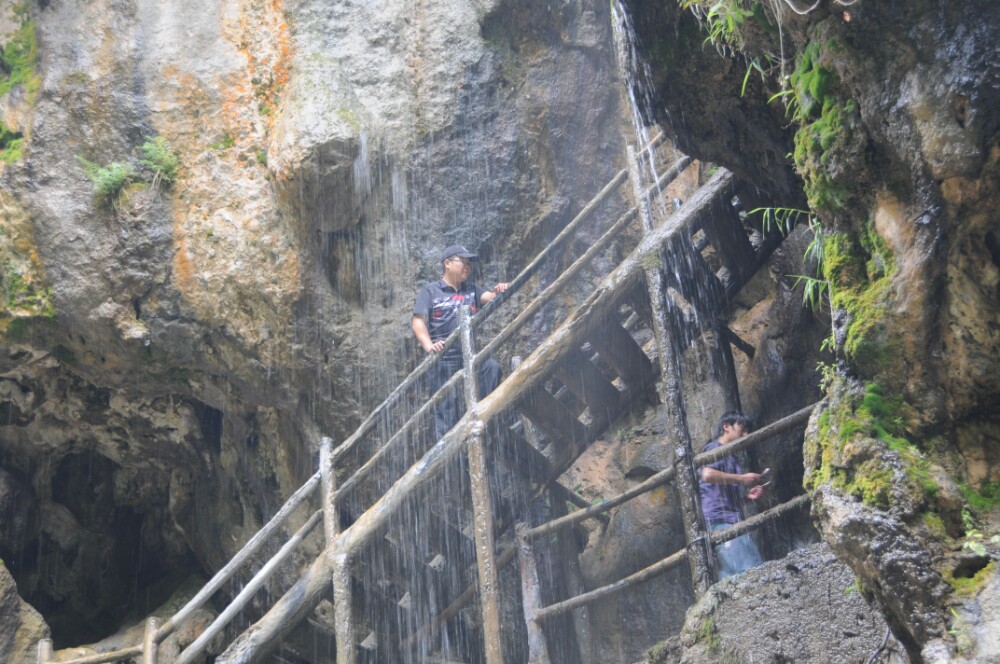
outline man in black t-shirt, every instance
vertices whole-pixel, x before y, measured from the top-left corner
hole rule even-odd
[[[424,285],[418,293],[411,322],[411,329],[426,353],[441,353],[446,338],[458,325],[460,307],[468,305],[473,313],[509,288],[507,282],[498,283],[492,290],[486,291],[467,281],[471,271],[472,262],[478,260],[478,256],[459,245],[453,245],[444,250],[441,256],[443,271],[441,279]],[[429,380],[430,394],[434,393],[458,370],[463,366],[461,346],[455,343],[430,371]],[[435,411],[436,437],[441,438],[460,418],[458,396],[453,391]],[[500,379],[500,365],[495,359],[489,358],[481,363],[478,376],[479,398],[484,397],[495,389]]]

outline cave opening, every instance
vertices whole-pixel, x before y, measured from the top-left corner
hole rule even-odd
[[[7,551],[9,568],[24,599],[42,614],[50,627],[55,648],[96,642],[140,621],[167,600],[187,578],[200,569],[191,551],[180,538],[172,537],[166,495],[169,477],[153,473],[132,474],[102,454],[92,450],[69,453],[57,461],[49,479],[51,502],[36,515],[40,518],[31,536],[15,551]]]

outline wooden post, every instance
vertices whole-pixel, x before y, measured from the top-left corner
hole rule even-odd
[[[661,265],[645,267],[646,282],[653,318],[653,329],[656,340],[660,367],[660,381],[658,385],[661,400],[667,412],[669,439],[673,442],[676,471],[676,482],[689,551],[688,557],[694,593],[699,599],[712,583],[710,550],[702,521],[692,460],[693,453],[687,421],[680,367],[673,338],[669,331]],[[633,145],[627,148],[628,167],[636,205],[646,234],[651,234],[653,229],[652,220],[642,188],[639,166]]]
[[[158,643],[156,639],[156,634],[159,622],[157,617],[154,616],[147,619],[145,626],[143,645],[142,664],[156,664]]]
[[[561,529],[556,534],[556,556],[563,564],[566,595],[571,597],[585,593],[585,585],[579,564],[579,547],[576,541],[575,533],[566,529]],[[583,662],[594,662],[597,655],[593,652],[592,633],[588,606],[582,606],[572,611],[573,632],[577,660]],[[551,495],[552,512],[555,517],[560,518],[567,515],[566,504],[556,495]],[[530,542],[527,531],[525,531],[525,539]]]
[[[51,639],[47,638],[43,638],[38,642],[37,661],[38,664],[48,664],[52,661],[53,649],[53,644]]]
[[[333,545],[340,530],[334,495],[336,488],[336,478],[333,452],[334,448],[332,439],[328,437],[322,437],[320,443],[320,467],[323,513],[324,532],[327,546]]]
[[[518,555],[521,580],[523,607],[528,636],[529,664],[550,664],[551,660],[548,652],[546,639],[542,628],[536,617],[542,603],[539,579],[535,562],[532,546],[525,534],[528,529],[527,524],[520,522],[515,526],[518,542]]]
[[[483,436],[485,427],[482,421],[474,419],[466,445],[469,463],[469,470],[472,498],[476,551],[486,658],[487,664],[503,664],[498,599],[499,588],[493,529],[494,525],[493,509]],[[474,415],[478,400],[478,387],[477,372],[474,361],[475,353],[472,342],[469,308],[464,306],[460,310],[460,329],[463,357],[465,392],[467,410]]]
[[[353,602],[352,579],[350,567],[350,555],[335,550],[330,550],[332,566],[337,664],[356,664],[358,659],[357,644],[353,612]]]

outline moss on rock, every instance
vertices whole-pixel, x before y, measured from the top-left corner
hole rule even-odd
[[[938,486],[929,472],[930,462],[919,449],[903,436],[903,413],[907,406],[901,399],[886,397],[878,384],[870,383],[862,388],[845,378],[839,378],[831,390],[832,396],[830,404],[817,420],[818,435],[806,440],[806,458],[810,462],[804,480],[805,487],[812,492],[826,484],[878,508],[897,507],[908,513],[914,513],[927,505],[938,491]]]

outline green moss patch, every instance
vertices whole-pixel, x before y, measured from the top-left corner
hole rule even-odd
[[[19,132],[15,132],[8,129],[4,123],[0,120],[0,161],[7,163],[12,163],[21,159],[23,155],[23,134]]]
[[[975,595],[997,571],[997,562],[992,560],[973,575],[968,577],[957,575],[949,571],[945,571],[945,579],[951,586],[956,594],[963,597],[970,597]]]
[[[11,37],[0,53],[3,64],[3,71],[9,72],[4,76],[0,74],[0,96],[5,95],[18,86],[23,86],[29,103],[33,103],[41,84],[41,80],[36,70],[38,54],[36,31],[34,21],[24,21],[21,26]]]
[[[899,339],[889,333],[888,322],[892,279],[896,270],[893,255],[870,223],[859,241],[843,233],[828,233],[824,241],[823,277],[831,284],[831,306],[846,313],[849,319],[843,341],[844,355],[866,376],[875,376],[892,367],[900,355]]]
[[[870,383],[862,390],[852,390],[842,384],[834,390],[838,396],[818,420],[817,449],[808,450],[813,466],[803,482],[810,492],[827,483],[873,506],[887,508],[900,496],[907,495],[921,503],[931,500],[940,489],[929,473],[929,462],[914,444],[905,438],[902,425],[902,414],[906,406],[902,399],[886,397],[878,384]],[[899,469],[903,474],[905,487],[899,485]]]

